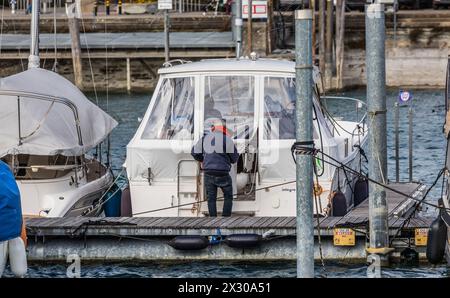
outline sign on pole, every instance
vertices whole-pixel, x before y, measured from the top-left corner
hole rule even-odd
[[[409,91],[403,90],[401,90],[400,89],[398,98],[400,103],[407,103],[412,99],[412,95]]]
[[[161,10],[172,10],[172,0],[158,0],[158,9]]]
[[[267,0],[252,0],[252,19],[262,19],[267,18],[268,13],[267,6]],[[242,3],[242,18],[244,19],[248,19],[248,0],[243,0]]]

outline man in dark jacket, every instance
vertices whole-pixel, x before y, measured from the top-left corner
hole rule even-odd
[[[232,180],[229,172],[232,164],[237,162],[239,155],[227,129],[226,129],[224,120],[215,119],[210,132],[205,135],[192,149],[191,153],[195,160],[203,162],[204,181],[208,203],[209,216],[213,217],[217,216],[217,210],[216,203],[218,186],[222,189],[224,196],[223,216],[231,216],[233,193]]]

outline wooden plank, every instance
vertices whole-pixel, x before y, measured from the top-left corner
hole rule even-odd
[[[263,223],[267,218],[268,217],[255,217],[255,221],[252,224],[251,228],[254,228],[258,226],[258,225]]]
[[[180,220],[174,223],[171,227],[172,228],[181,228],[185,226],[183,225],[187,222],[189,222],[190,218],[184,217],[182,218],[180,218]],[[162,226],[161,225],[162,224],[158,223],[158,227]]]
[[[280,218],[276,217],[272,217],[261,226],[259,227],[266,228],[272,228],[276,225],[274,225],[278,220]]]
[[[158,227],[159,223],[163,221],[164,219],[165,221],[165,217],[156,217],[158,218],[154,221],[150,223],[152,224],[148,224],[148,228],[154,228]]]
[[[221,218],[220,217],[216,217],[212,218],[213,217],[208,217],[208,221],[203,224],[205,228],[216,227],[218,223],[219,225],[221,221]]]
[[[243,221],[239,224],[240,229],[241,228],[250,228],[254,225],[251,224],[254,222],[254,217],[248,217]]]
[[[144,227],[148,226],[148,224],[156,220],[155,218],[139,217],[137,218],[141,219],[138,223],[138,227]]]
[[[241,217],[237,220],[232,223],[232,224],[227,227],[231,228],[235,228],[240,227],[240,224],[248,219],[246,218],[248,217],[243,216]]]
[[[229,225],[240,218],[241,217],[227,217],[221,225],[222,228],[228,228]]]
[[[201,223],[203,219],[204,218],[199,218],[195,217],[193,220],[186,224],[186,227],[189,228],[197,228],[199,227],[199,223]]]

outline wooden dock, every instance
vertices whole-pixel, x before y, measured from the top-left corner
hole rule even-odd
[[[92,260],[172,260],[211,259],[234,260],[283,260],[295,258],[295,217],[261,217],[233,216],[228,218],[192,217],[149,217],[119,218],[90,218],[86,217],[66,218],[34,218],[26,221],[29,240],[29,258],[33,260],[64,260],[68,254],[79,254],[82,258]],[[368,235],[368,204],[367,200],[343,217],[328,217],[315,220],[315,233],[317,239],[320,232],[323,255],[324,259],[345,259],[349,261],[366,259],[365,249]],[[389,210],[389,231],[391,238],[395,237],[393,244],[395,251],[393,255],[398,257],[403,249],[408,246],[415,248],[423,258],[425,246],[415,246],[415,229],[429,227],[432,219],[417,217],[408,219],[408,215],[415,206],[415,202],[391,191],[387,191]],[[250,249],[241,249],[231,248],[223,243],[212,245],[207,249],[196,251],[177,251],[166,243],[178,235],[225,236],[234,234],[257,234],[262,236],[263,241],[259,247]],[[355,244],[350,246],[334,246],[333,236],[335,228],[352,228],[355,232]],[[425,186],[417,183],[391,184],[395,189],[420,199],[426,190]],[[316,241],[316,258],[320,257],[318,250],[318,241]]]

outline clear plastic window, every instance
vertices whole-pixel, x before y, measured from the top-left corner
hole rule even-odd
[[[186,77],[184,78],[175,78],[165,79],[162,83],[159,89],[158,94],[155,99],[155,103],[152,110],[148,121],[142,135],[142,139],[189,140],[193,140],[194,124],[193,126],[195,93],[195,81],[193,77]]]
[[[264,80],[264,139],[268,140],[279,139],[283,140],[296,139],[295,132],[296,89],[295,82],[295,78],[283,77],[266,77]],[[314,140],[318,138],[315,128],[313,126],[313,134]],[[316,115],[313,110],[313,116],[315,119]],[[312,103],[319,109],[315,102]]]
[[[295,79],[293,78],[286,78],[266,77],[264,80],[264,139],[295,139],[295,104],[296,100]]]
[[[210,76],[205,78],[204,118],[204,133],[208,132],[213,124],[215,119],[224,119],[228,130],[232,133],[233,137],[239,139],[248,139],[253,135],[254,129],[254,76]]]

